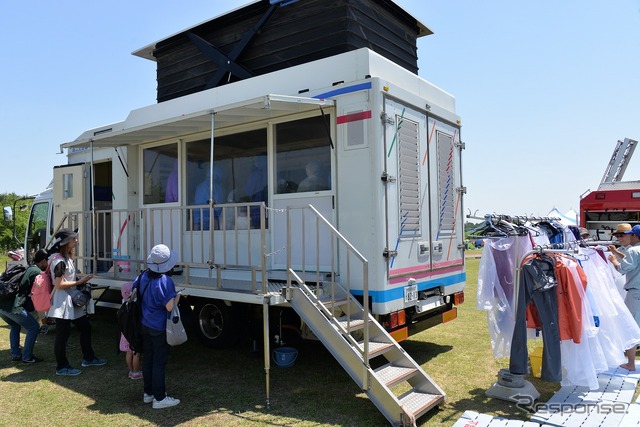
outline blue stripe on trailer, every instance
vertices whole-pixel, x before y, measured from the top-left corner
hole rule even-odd
[[[466,281],[466,273],[462,273],[453,275],[429,280],[424,281],[420,281],[416,283],[419,291],[430,289],[441,286],[448,286],[458,284]],[[369,293],[373,303],[385,303],[400,299],[404,299],[404,286],[400,286],[395,288],[382,291],[374,291],[370,290]],[[351,293],[357,296],[362,296],[363,292],[360,290],[352,290]]]
[[[356,92],[362,90],[368,90],[372,88],[372,82],[368,82],[351,86],[343,87],[338,89],[313,96],[313,98],[320,99],[330,98],[331,97],[348,93]]]

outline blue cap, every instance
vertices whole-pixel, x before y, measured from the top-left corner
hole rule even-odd
[[[640,237],[640,225],[634,225],[631,230],[625,232],[622,234],[635,234],[635,235]]]

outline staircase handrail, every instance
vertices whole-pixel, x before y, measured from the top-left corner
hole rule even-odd
[[[363,310],[363,321],[367,322],[370,317],[369,290],[368,281],[368,260],[336,229],[313,205],[309,204],[300,208],[291,208],[287,209],[287,249],[292,248],[291,241],[292,235],[291,228],[290,211],[294,209],[307,209],[315,216],[316,220],[325,225],[333,238],[337,239],[346,248],[345,259],[346,271],[344,275],[347,286],[342,286],[345,290],[348,297],[359,304],[355,299],[351,293],[350,280],[351,279],[350,272],[351,256],[355,256],[357,260],[361,262],[362,266],[362,281],[363,301],[361,305]],[[286,287],[290,289],[292,272],[298,283],[305,283],[298,275],[294,273],[291,263],[291,257],[290,250],[287,250],[287,280]],[[369,368],[369,331],[367,327],[363,328],[364,334],[363,350],[362,353],[365,366]],[[332,281],[331,302],[335,303],[335,297],[334,286],[336,282],[334,277],[336,269],[332,266],[331,272],[332,276]],[[348,321],[351,320],[350,303],[346,314]],[[316,233],[318,233],[318,228],[316,225]],[[329,313],[332,318],[334,313]],[[316,238],[320,237],[316,234]]]

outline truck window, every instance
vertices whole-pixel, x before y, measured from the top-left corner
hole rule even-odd
[[[143,200],[144,204],[152,204],[178,202],[179,198],[179,190],[178,145],[176,143],[144,149],[143,152]]]
[[[214,168],[217,172],[213,175],[218,177],[222,197],[216,199],[217,203],[245,202],[254,201],[266,201],[267,187],[267,132],[264,128],[255,130],[217,137],[214,140]],[[195,196],[197,185],[208,179],[207,174],[209,170],[210,154],[210,139],[191,142],[186,144],[187,170],[186,174],[187,202],[191,204],[197,204]]]
[[[274,178],[276,182],[275,189],[276,194],[280,194],[296,192],[321,191],[331,189],[331,142],[328,134],[329,124],[328,117],[317,116],[310,118],[277,124],[275,130],[275,149],[276,153]]]
[[[210,149],[212,144],[209,139],[190,142],[186,144],[186,181],[187,201],[189,205],[205,205],[207,200],[213,198],[217,204],[231,203],[268,201],[267,170],[267,132],[266,128],[217,137],[214,140],[214,174],[213,197],[209,196]],[[259,210],[252,214],[252,227],[259,227]],[[221,210],[215,210],[213,215],[220,216]],[[220,226],[216,217],[215,225]]]

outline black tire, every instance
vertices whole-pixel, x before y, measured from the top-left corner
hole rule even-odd
[[[212,348],[226,348],[231,346],[237,342],[238,336],[238,325],[236,313],[233,306],[227,306],[223,301],[217,300],[199,300],[196,305],[196,328],[198,339],[204,346]]]

